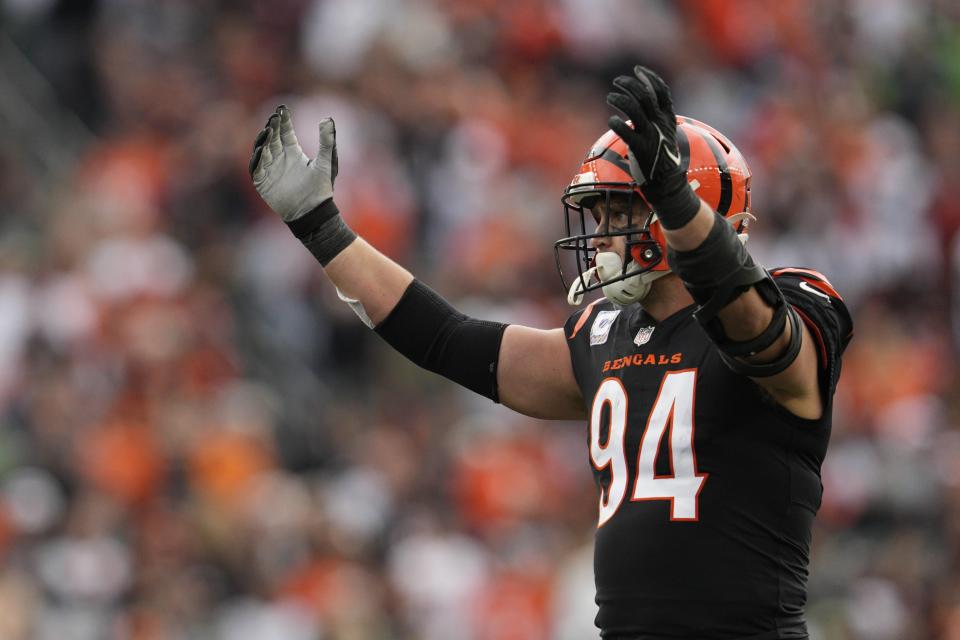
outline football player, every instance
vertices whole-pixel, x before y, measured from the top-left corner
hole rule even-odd
[[[750,169],[729,139],[700,121],[675,115],[668,87],[655,73],[638,65],[633,75],[617,77],[606,101],[630,120],[611,116],[609,131],[596,142],[563,196],[568,234],[555,244],[557,253],[572,251],[578,268],[567,297],[577,306],[588,291],[601,289],[604,297],[574,313],[563,328],[542,330],[469,318],[354,233],[343,221],[332,198],[337,166],[334,122],[320,121],[320,152],[311,160],[300,150],[287,107],[279,106],[256,139],[249,168],[257,191],[322,264],[341,296],[370,328],[413,362],[531,417],[587,420],[589,453],[599,494],[595,552],[597,623],[603,638],[764,640],[807,638],[804,609],[812,522],[821,500],[820,469],[830,436],[832,399],[853,324],[841,298],[822,274],[803,268],[764,269],[751,258],[744,245],[750,220]]]

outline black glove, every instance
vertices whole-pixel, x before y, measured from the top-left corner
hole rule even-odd
[[[621,137],[628,146],[631,175],[656,213],[663,226],[668,229],[678,229],[688,223],[696,214],[700,207],[700,200],[687,182],[686,168],[682,166],[681,157],[677,143],[677,124],[669,89],[664,81],[653,71],[639,65],[634,68],[635,77],[619,76],[613,81],[614,89],[607,97],[607,103],[622,112],[630,119],[632,126],[616,115],[610,117],[608,123],[611,129]]]

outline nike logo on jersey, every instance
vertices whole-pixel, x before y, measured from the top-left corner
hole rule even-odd
[[[829,303],[831,301],[829,295],[813,287],[805,280],[801,280],[799,284],[800,288],[807,292],[818,296],[824,299]]]

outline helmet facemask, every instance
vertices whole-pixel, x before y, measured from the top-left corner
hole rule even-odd
[[[610,301],[622,306],[641,301],[648,293],[653,281],[667,274],[669,270],[652,270],[663,261],[663,252],[659,242],[652,236],[650,224],[656,220],[654,213],[638,213],[634,211],[636,203],[644,202],[634,185],[627,183],[591,183],[587,189],[568,188],[562,200],[565,212],[566,236],[555,243],[555,256],[563,285],[568,291],[568,302],[575,306],[581,303],[586,293],[601,289]],[[624,255],[610,251],[599,252],[590,244],[593,239],[624,237],[625,244]],[[610,220],[615,215],[610,207],[616,196],[625,197],[627,224],[622,228],[610,228]],[[595,224],[592,208],[600,197],[604,199],[604,210],[608,212],[604,219],[604,225],[592,233],[587,233],[588,216],[591,224]],[[577,271],[569,285],[564,273],[561,250],[573,252]]]

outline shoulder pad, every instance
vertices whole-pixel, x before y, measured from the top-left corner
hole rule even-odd
[[[839,374],[839,359],[853,335],[853,323],[843,299],[826,277],[818,271],[805,268],[786,267],[771,270],[771,274],[786,299],[797,311],[816,341],[822,368],[830,371],[831,391]]]
[[[809,294],[818,295],[826,300],[835,299],[842,302],[843,299],[826,277],[816,270],[804,268],[785,267],[771,270],[771,274],[779,286],[790,285],[793,281],[797,288]]]

